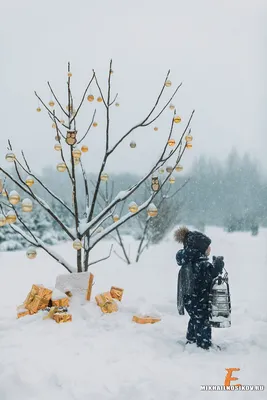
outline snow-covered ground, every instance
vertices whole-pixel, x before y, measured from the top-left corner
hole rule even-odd
[[[73,322],[59,325],[51,320],[42,320],[42,314],[16,319],[16,306],[23,302],[33,283],[41,283],[46,286],[53,286],[57,275],[65,271],[45,254],[40,252],[35,260],[28,260],[23,252],[11,253],[0,253],[0,400],[178,400],[210,398],[266,399],[267,392],[236,392],[200,392],[200,385],[223,385],[227,367],[240,368],[235,374],[240,380],[236,383],[267,385],[267,231],[263,229],[256,238],[246,233],[227,234],[216,228],[209,228],[206,233],[212,237],[213,254],[225,256],[227,269],[229,273],[232,303],[232,328],[213,330],[214,342],[227,345],[226,350],[221,352],[190,351],[177,344],[177,340],[184,340],[188,316],[178,316],[176,304],[177,267],[175,261],[177,245],[171,238],[146,252],[138,264],[127,265],[114,255],[109,260],[91,267],[96,279],[93,288],[93,301],[81,307],[71,306],[70,311],[73,315]],[[123,300],[117,313],[104,316],[95,303],[94,295],[109,289],[113,285],[125,288]],[[153,325],[139,325],[131,321],[133,315],[142,312],[162,316],[162,321]],[[71,244],[65,244],[57,247],[71,261],[76,256]],[[110,243],[105,241],[96,248],[94,258],[108,254]]]

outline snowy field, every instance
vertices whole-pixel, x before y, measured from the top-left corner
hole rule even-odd
[[[246,233],[227,234],[218,228],[211,228],[206,231],[213,241],[212,255],[225,255],[226,267],[229,273],[232,304],[232,328],[213,330],[214,343],[227,345],[223,352],[184,349],[176,340],[184,340],[188,316],[178,316],[176,305],[176,286],[178,269],[175,262],[175,254],[178,249],[171,237],[159,246],[152,247],[144,254],[139,263],[128,266],[114,255],[109,259],[92,267],[95,278],[93,289],[93,301],[80,307],[74,304],[70,308],[74,322],[59,325],[51,320],[42,321],[42,314],[16,319],[16,307],[23,302],[33,283],[41,283],[46,286],[54,286],[56,276],[66,271],[41,251],[35,260],[28,260],[24,252],[10,253],[0,253],[0,290],[1,302],[0,325],[0,400],[135,400],[238,399],[267,399],[267,389],[263,392],[200,392],[200,385],[224,385],[225,368],[241,368],[235,375],[243,385],[267,385],[267,231],[263,229],[256,238]],[[123,300],[117,313],[103,316],[94,299],[95,295],[109,289],[113,285],[125,288]],[[133,314],[144,313],[162,316],[162,321],[154,325],[139,325],[131,321]],[[95,249],[94,258],[106,256],[109,250],[110,242],[104,241]],[[70,243],[56,247],[71,261],[76,255]]]

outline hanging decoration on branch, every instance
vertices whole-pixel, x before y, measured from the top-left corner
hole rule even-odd
[[[61,151],[62,149],[62,147],[59,143],[54,145],[54,149],[57,151]]]
[[[5,225],[6,223],[6,217],[2,214],[0,214],[0,227]]]
[[[158,131],[158,127],[154,127],[154,131]]]
[[[129,211],[133,213],[136,213],[138,211],[138,207],[136,203],[134,201],[130,203],[129,206]]]
[[[105,182],[108,181],[109,177],[107,173],[103,172],[100,177],[101,181]]]
[[[54,107],[55,105],[54,101],[52,99],[49,103],[50,108],[51,107]]]
[[[159,191],[160,187],[159,180],[157,176],[153,177],[152,175],[152,180],[151,189],[155,192]]]
[[[116,107],[119,107],[120,105],[117,101],[115,104]]]
[[[57,128],[56,127],[56,123],[53,123],[52,126],[53,129]]]
[[[156,205],[152,203],[148,206],[147,211],[148,216],[152,217],[156,217],[158,214],[158,210],[156,206],[154,206]]]
[[[12,210],[8,212],[6,216],[6,223],[8,224],[12,224],[16,222],[17,218],[15,212]]]
[[[41,112],[41,108],[39,107],[37,107],[36,111],[39,112]]]
[[[171,109],[169,110],[174,110],[175,108],[176,107],[172,104],[170,104],[169,108]]]
[[[192,142],[193,138],[191,134],[189,133],[190,134],[186,136],[185,139],[187,143],[190,142]],[[191,130],[190,131],[191,133]]]
[[[72,77],[72,73],[70,72],[68,72],[68,77]]]
[[[163,174],[165,172],[164,168],[161,168],[158,170],[159,174]]]
[[[55,139],[58,143],[60,140],[60,136],[58,135],[57,136],[56,134]]]
[[[136,142],[135,141],[131,141],[130,144],[131,149],[132,148],[136,148]]]
[[[91,93],[90,95],[88,95],[87,99],[89,102],[93,102],[94,101],[94,97]]]
[[[75,130],[69,130],[71,131],[67,131],[66,143],[69,145],[75,145],[77,141],[76,137],[77,135],[77,131]]]
[[[34,182],[34,178],[30,176],[28,176],[25,181],[26,185],[30,187],[33,186]]]
[[[102,97],[98,97],[97,100],[97,102],[101,103],[103,101]]]
[[[9,202],[13,205],[15,205],[19,203],[20,199],[20,197],[18,193],[14,190],[10,192],[9,197]]]
[[[81,250],[83,246],[82,247],[82,243],[79,239],[75,239],[73,242],[73,248],[78,251],[79,250]]]
[[[166,168],[166,172],[169,173],[171,173],[173,169],[173,167],[171,166],[167,166]]]
[[[7,197],[8,193],[7,193],[6,189],[3,189],[1,193],[3,197]]]
[[[167,87],[170,87],[172,84],[173,83],[169,80],[168,79],[165,83],[166,88]]]
[[[191,142],[187,142],[186,144],[186,148],[191,149],[193,147]]]
[[[171,148],[172,147],[175,145],[175,140],[172,138],[168,140],[168,144]]]
[[[57,166],[57,170],[60,172],[65,172],[67,168],[66,164],[64,163],[59,163]]]
[[[169,179],[170,184],[174,184],[175,182],[175,177],[171,176]]]
[[[93,127],[97,127],[98,125],[97,121],[96,123],[95,121],[93,124]]]
[[[183,170],[183,166],[178,164],[175,169],[177,172],[181,172]]]
[[[35,248],[33,247],[29,247],[26,253],[27,258],[31,259],[35,259],[37,255],[37,252]]]
[[[87,145],[83,145],[81,148],[81,151],[84,153],[88,152],[88,146]]]
[[[31,212],[33,209],[33,204],[31,200],[32,199],[26,198],[22,201],[22,211],[25,212]]]
[[[120,217],[119,219],[119,215],[115,214],[113,217],[113,221],[115,222],[119,221]]]
[[[14,162],[16,158],[15,154],[11,152],[9,152],[8,154],[7,152],[5,159],[9,162]]]
[[[180,123],[181,121],[181,117],[179,116],[175,116],[173,120],[174,120],[175,123]]]
[[[77,148],[73,150],[72,154],[74,158],[80,158],[82,153],[81,154],[81,150]]]

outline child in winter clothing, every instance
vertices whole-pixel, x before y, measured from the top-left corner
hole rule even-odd
[[[212,346],[211,337],[211,328],[209,320],[209,297],[212,280],[223,272],[224,263],[222,259],[214,257],[213,265],[207,260],[211,250],[210,245],[212,240],[200,232],[191,232],[187,227],[181,227],[175,233],[175,240],[180,243],[183,243],[184,249],[178,251],[176,255],[177,264],[181,267],[178,277],[177,306],[180,315],[184,315],[184,307],[190,317],[186,338],[188,343],[196,343],[197,346],[207,350]]]

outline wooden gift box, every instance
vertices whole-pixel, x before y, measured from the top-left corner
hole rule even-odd
[[[113,286],[112,285],[110,292],[110,293],[112,297],[113,298],[119,301],[123,300],[122,299],[123,294],[124,290],[124,289]]]

